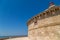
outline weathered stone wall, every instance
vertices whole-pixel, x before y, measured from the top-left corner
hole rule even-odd
[[[18,38],[6,39],[9,40],[60,40],[60,14],[58,15],[52,16],[39,20],[38,19],[36,25],[33,21],[29,26],[28,24],[28,37],[23,37],[21,38],[22,37]],[[59,12],[58,11],[58,13],[59,13]]]
[[[21,38],[22,37],[18,38],[6,39],[9,40],[60,40],[60,7],[58,6],[53,5],[48,8],[48,9],[41,13],[35,16],[30,20],[29,20],[27,24],[28,24],[28,37],[23,37]]]
[[[60,15],[56,15],[58,16],[54,16],[40,20],[38,20],[36,25],[34,25],[34,24],[33,22],[30,26],[29,24],[29,30],[28,35],[31,40],[60,40]]]

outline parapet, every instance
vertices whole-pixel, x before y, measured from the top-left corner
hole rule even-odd
[[[27,24],[28,26],[32,23],[36,24],[37,22],[37,20],[41,20],[45,18],[52,17],[53,16],[60,15],[60,6],[57,6],[53,5],[49,7],[49,8],[42,12],[33,17],[29,20],[28,20]]]

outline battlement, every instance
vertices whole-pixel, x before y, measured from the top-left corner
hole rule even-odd
[[[27,25],[30,25],[32,23],[36,24],[38,20],[40,20],[50,17],[58,15],[60,15],[60,6],[57,6],[53,5],[51,6],[47,9],[39,14],[31,18],[27,23]]]

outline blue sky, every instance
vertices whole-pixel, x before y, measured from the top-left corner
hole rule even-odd
[[[51,1],[55,3],[55,5],[60,5],[60,0],[0,0],[0,36],[4,36],[17,35],[27,35],[28,33],[28,28],[26,22],[27,24],[28,19],[29,19],[33,16],[43,11],[49,7],[49,2],[51,2]]]

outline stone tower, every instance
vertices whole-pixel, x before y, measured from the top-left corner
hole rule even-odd
[[[28,27],[28,37],[32,40],[60,40],[60,6],[55,6],[54,3],[51,2],[49,7],[47,7],[49,8],[39,14],[33,17],[29,20],[28,21],[27,23]]]

